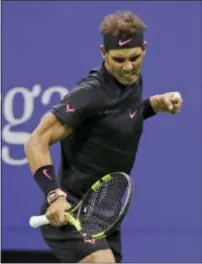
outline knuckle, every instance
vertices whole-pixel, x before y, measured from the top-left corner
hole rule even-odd
[[[46,212],[46,216],[49,220],[50,219],[56,215],[57,213],[58,212],[54,209],[55,210],[49,210]]]
[[[62,216],[64,215],[60,216],[59,220],[60,224],[64,224],[66,222],[64,216]]]
[[[50,215],[48,216],[52,216],[56,214],[56,211],[55,210],[51,210],[48,214]]]

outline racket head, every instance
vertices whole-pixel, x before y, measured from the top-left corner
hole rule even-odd
[[[105,237],[115,228],[119,226],[123,220],[127,213],[133,196],[134,186],[133,182],[130,176],[123,172],[114,172],[104,176],[93,184],[86,194],[83,198],[81,203],[78,209],[77,217],[81,224],[81,233],[89,239],[100,239]]]

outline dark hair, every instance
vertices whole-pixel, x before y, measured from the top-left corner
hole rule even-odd
[[[136,32],[138,31],[142,32],[146,29],[146,25],[144,23],[141,19],[137,17],[137,15],[130,11],[119,11],[112,14],[105,16],[105,17],[100,26],[100,30],[102,34],[117,36],[118,35],[126,36],[127,35],[132,35]]]

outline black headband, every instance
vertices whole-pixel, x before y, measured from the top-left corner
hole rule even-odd
[[[119,36],[107,35],[103,34],[103,42],[104,46],[107,50],[114,49],[121,49],[138,47],[142,47],[143,45],[144,39],[143,32],[137,32],[131,36],[123,37]]]

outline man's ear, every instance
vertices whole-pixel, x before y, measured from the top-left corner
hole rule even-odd
[[[143,46],[144,56],[146,54],[147,48],[147,41],[144,41]]]
[[[102,45],[100,45],[100,48],[101,54],[103,58],[104,60],[107,54],[107,51],[105,47]]]

